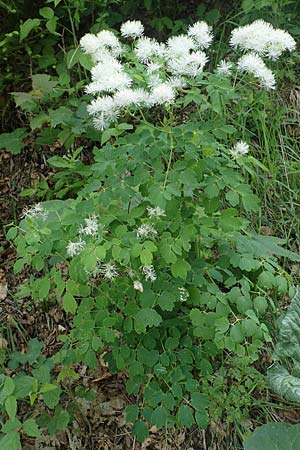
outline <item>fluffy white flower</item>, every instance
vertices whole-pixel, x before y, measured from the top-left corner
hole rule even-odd
[[[95,59],[101,59],[101,53],[109,54],[113,56],[119,56],[122,52],[122,48],[120,43],[118,39],[112,32],[107,30],[104,30],[95,35],[89,33],[83,36],[80,41],[80,45],[85,53],[90,54]]]
[[[97,37],[99,41],[99,48],[108,51],[114,56],[120,56],[122,52],[122,48],[121,44],[118,39],[113,33],[113,32],[106,30],[101,30],[97,35]]]
[[[99,113],[108,113],[114,109],[115,107],[114,101],[112,97],[105,95],[107,96],[102,96],[95,99],[91,101],[91,103],[87,106],[87,110],[90,115],[95,115]]]
[[[176,57],[168,61],[168,67],[170,71],[176,74],[181,75],[185,75],[191,77],[195,77],[201,72],[202,72],[205,65],[208,61],[208,58],[205,53],[201,51],[196,51],[198,52],[193,52],[184,56]]]
[[[144,274],[146,280],[148,281],[148,280],[153,282],[154,281],[157,279],[157,276],[154,268],[153,265],[143,265],[145,266],[141,266],[142,273]]]
[[[230,151],[230,153],[233,157],[237,157],[246,155],[249,151],[249,146],[246,142],[242,141],[238,141]]]
[[[87,243],[80,238],[79,241],[75,242],[73,242],[69,241],[66,248],[68,256],[72,257],[75,256],[80,253],[86,244]]]
[[[128,74],[124,70],[122,64],[114,58],[109,58],[105,61],[101,61],[92,68],[91,73],[92,77],[92,81],[86,88],[86,93],[93,94],[103,92],[111,92],[131,86],[132,81]]]
[[[135,280],[133,284],[135,290],[138,290],[139,292],[143,292],[144,288],[143,290],[143,285],[140,281],[136,280]]]
[[[102,96],[95,99],[87,106],[87,110],[90,115],[94,116],[93,119],[94,127],[102,131],[106,128],[113,122],[117,120],[120,114],[120,110],[115,103],[113,97],[105,95],[107,96]]]
[[[139,106],[142,105],[148,101],[148,94],[145,90],[141,89],[137,89],[125,88],[127,89],[122,89],[120,90],[114,95],[113,100],[115,106],[119,108],[124,108],[133,105]]]
[[[168,39],[167,44],[167,49],[168,57],[170,58],[174,58],[188,55],[189,54],[191,50],[195,49],[195,43],[192,38],[189,37],[185,35],[181,35],[177,36],[174,36]]]
[[[85,225],[81,225],[79,229],[79,233],[95,237],[98,235],[98,230],[99,226],[98,221],[98,217],[95,215],[93,215],[88,218],[84,219]]]
[[[175,99],[175,91],[169,83],[162,83],[155,86],[150,94],[149,103],[150,107],[152,105],[159,105],[167,103],[173,103]]]
[[[147,86],[151,88],[153,88],[163,83],[164,82],[159,73],[150,73],[148,77]]]
[[[150,73],[158,71],[161,69],[162,65],[156,62],[151,62],[151,60],[148,64],[147,62],[146,69],[148,73]]]
[[[254,53],[248,53],[240,58],[237,63],[237,66],[240,71],[249,73],[253,74],[255,78],[259,79],[261,86],[269,90],[275,89],[276,83],[274,75],[272,71],[268,69],[261,57],[260,57]]]
[[[138,240],[139,239],[154,238],[157,236],[157,232],[153,227],[152,225],[148,224],[142,224],[141,226],[137,228],[136,232]]]
[[[165,54],[165,45],[158,42],[154,39],[153,39],[146,37],[141,37],[141,38],[137,40],[135,47],[135,53],[139,61],[143,62],[144,63],[149,63],[152,58],[158,57],[163,58]]]
[[[292,51],[295,49],[296,45],[295,41],[289,33],[283,30],[274,28],[271,24],[261,20],[256,20],[251,24],[241,27],[239,27],[233,30],[231,36],[230,43],[234,48],[239,47],[244,50],[253,51],[262,56],[265,56],[275,60],[286,50]]]
[[[44,207],[39,203],[38,203],[30,207],[24,208],[23,212],[22,213],[22,217],[27,218],[25,217],[35,218],[39,218],[43,220],[45,220],[46,219],[48,215],[48,211],[46,211]]]
[[[156,207],[147,207],[148,214],[150,218],[157,217],[162,217],[166,215],[164,210],[158,206]]]
[[[217,67],[216,72],[221,75],[226,76],[232,75],[231,74],[231,73],[233,65],[231,62],[225,60],[221,60]]]
[[[188,27],[188,36],[192,37],[195,42],[198,49],[204,49],[209,47],[212,41],[213,37],[211,33],[211,27],[209,27],[207,23],[203,21],[200,21]]]
[[[118,119],[119,115],[119,111],[116,110],[108,114],[102,113],[93,118],[93,124],[95,128],[101,131],[102,131],[107,128],[114,122]]]
[[[124,23],[123,23],[120,30],[123,37],[132,37],[134,38],[139,37],[143,34],[144,30],[144,27],[140,21],[128,21]]]
[[[100,274],[103,275],[104,278],[111,280],[119,275],[115,265],[112,263],[102,263],[101,265],[100,263],[99,269],[98,269]]]
[[[187,87],[187,83],[182,77],[178,76],[170,76],[172,77],[168,77],[168,84],[174,89],[183,88]]]
[[[85,53],[92,55],[96,53],[99,49],[101,46],[99,40],[96,35],[88,33],[89,34],[85,34],[80,40],[80,45]]]

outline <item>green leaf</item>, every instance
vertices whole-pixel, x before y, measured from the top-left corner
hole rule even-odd
[[[153,412],[151,418],[151,422],[159,428],[162,428],[166,426],[167,420],[167,414],[166,409],[162,406],[158,406]]]
[[[16,431],[11,431],[3,437],[0,441],[0,446],[1,450],[20,450],[21,448],[20,436],[18,432]]]
[[[195,413],[195,417],[197,425],[202,429],[206,429],[209,423],[209,417],[206,411],[198,411]]]
[[[265,425],[258,427],[251,436],[244,444],[244,450],[299,450],[300,446],[300,425],[292,425],[285,423],[270,423]]]
[[[197,392],[193,392],[191,395],[191,403],[192,405],[196,410],[203,411],[208,407],[209,403],[208,398],[206,394],[199,393]]]
[[[58,82],[56,81],[51,80],[51,79],[50,75],[46,74],[34,74],[36,75],[32,75],[32,88],[35,93],[35,95],[43,96],[52,93],[53,89],[57,86]]]
[[[7,397],[5,401],[5,409],[8,415],[11,420],[15,419],[17,410],[17,402],[16,397],[11,395],[12,396]]]
[[[23,142],[24,138],[28,136],[28,134],[25,129],[21,128],[16,128],[13,132],[0,134],[0,148],[2,148],[6,149],[13,154],[19,154],[25,145]]]
[[[290,375],[287,369],[282,366],[276,364],[268,370],[267,380],[272,390],[280,396],[285,398],[286,400],[300,403],[300,378]]]
[[[183,278],[181,279],[186,279],[188,271],[189,271],[191,267],[189,263],[187,261],[180,259],[178,259],[171,267],[171,271],[173,276],[176,277]]]
[[[139,442],[143,442],[148,438],[149,434],[147,427],[145,423],[141,421],[136,421],[132,429],[132,432]]]
[[[54,12],[52,8],[48,7],[44,7],[40,9],[39,12],[42,17],[46,19],[52,19],[50,18],[54,17]]]
[[[15,386],[13,379],[7,376],[5,379],[5,380],[1,393],[0,399],[3,398],[5,398],[9,396],[14,392]]]
[[[43,392],[43,399],[46,405],[51,409],[53,409],[59,402],[60,397],[61,393],[61,388],[58,386],[53,385],[54,387],[54,389],[49,390],[45,392]]]
[[[35,18],[36,19],[27,19],[24,23],[20,25],[20,42],[24,40],[34,28],[37,28],[40,24],[40,20]]]
[[[135,319],[135,328],[138,333],[144,332],[145,331],[147,327],[158,327],[162,321],[162,317],[153,309],[147,308],[143,308],[145,309],[142,309],[136,314]]]
[[[33,437],[39,437],[41,434],[37,424],[35,420],[33,419],[27,419],[23,424],[23,429],[28,436]]]
[[[46,27],[49,31],[51,33],[56,34],[56,30],[57,22],[58,18],[56,17],[52,17],[51,19],[46,22]]]
[[[264,236],[256,235],[252,237],[244,236],[240,235],[237,239],[237,250],[241,253],[247,253],[252,254],[257,257],[266,258],[266,255],[274,255],[288,258],[292,261],[300,262],[300,255],[296,253],[290,251],[280,246],[286,242],[281,239],[271,236]]]
[[[63,307],[65,312],[75,314],[75,313],[77,309],[77,303],[73,295],[67,292],[64,296],[63,299]]]
[[[177,418],[178,424],[180,427],[185,427],[190,428],[194,423],[194,419],[192,410],[189,406],[185,405],[181,405],[178,410],[177,414]]]
[[[282,320],[280,325],[278,342],[275,347],[273,358],[276,361],[282,361],[284,365],[287,358],[291,359],[296,364],[297,370],[300,360],[300,296],[298,290],[292,301],[285,316]],[[286,367],[277,363],[268,370],[267,379],[272,389],[279,395],[290,401],[294,401],[300,403],[300,378],[290,374]]]
[[[126,408],[125,413],[126,411],[126,421],[129,422],[133,423],[137,420],[139,412],[139,409],[137,405],[128,405]]]
[[[140,253],[140,258],[142,265],[150,265],[152,264],[153,256],[151,252],[147,249],[145,247]]]
[[[172,292],[163,292],[158,298],[157,304],[161,307],[161,309],[165,311],[172,311],[176,302],[176,298]]]
[[[300,292],[298,291],[292,300],[290,305],[285,316],[280,323],[278,343],[276,344],[274,355],[276,359],[284,359],[289,357],[295,360],[299,363],[300,361]]]

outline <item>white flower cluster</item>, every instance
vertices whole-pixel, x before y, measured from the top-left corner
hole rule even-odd
[[[136,234],[138,239],[142,240],[148,238],[152,238],[154,239],[157,235],[158,234],[157,232],[152,225],[145,223],[147,224],[143,224],[136,229]]]
[[[27,217],[32,218],[38,218],[45,221],[48,215],[48,211],[46,211],[44,207],[39,203],[36,204],[31,207],[24,208],[23,212],[22,213],[22,217],[27,218]]]
[[[249,53],[242,56],[238,61],[237,66],[239,70],[243,72],[247,72],[253,74],[255,78],[257,78],[260,82],[262,87],[266,88],[267,90],[271,90],[275,89],[276,85],[275,77],[272,71],[267,67],[262,58],[254,53]]]
[[[142,273],[144,274],[146,281],[150,281],[152,282],[156,280],[157,278],[157,276],[154,268],[153,265],[145,265],[141,266]]]
[[[86,270],[86,272],[89,276],[93,278],[97,278],[100,275],[109,280],[111,280],[118,276],[119,274],[115,265],[113,262],[105,263],[98,259],[95,269],[91,271]]]
[[[284,51],[293,51],[296,46],[296,42],[289,33],[281,29],[275,29],[271,24],[266,22],[263,20],[256,20],[251,24],[234,29],[231,35],[230,44],[235,48],[239,47],[244,50],[248,51],[252,51],[261,56],[275,60],[279,58]]]
[[[246,155],[249,151],[249,146],[246,142],[242,141],[240,141],[236,143],[233,148],[229,151],[231,155],[235,158]]]
[[[88,107],[88,112],[93,118],[94,126],[101,131],[117,120],[124,110],[131,107],[150,107],[174,103],[177,93],[177,89],[184,87],[186,83],[184,77],[194,77],[203,71],[208,59],[203,50],[210,46],[212,39],[211,30],[205,22],[198,22],[190,26],[186,35],[171,37],[166,43],[160,43],[154,39],[143,36],[144,28],[140,21],[128,21],[121,25],[120,33],[125,38],[134,38],[134,57],[122,64],[120,58],[125,50],[116,36],[110,31],[104,30],[96,35],[88,34],[81,39],[80,44],[84,52],[91,56],[95,64],[91,71],[91,82],[86,88],[86,93],[97,96]],[[143,65],[144,75],[138,77],[144,82],[138,85],[132,74],[135,67],[134,58]]]
[[[122,36],[126,38],[128,37],[135,38],[142,36],[143,32],[144,32],[144,28],[140,21],[128,21],[123,24],[122,25],[120,31]]]
[[[75,242],[69,241],[66,248],[68,256],[73,257],[79,254],[85,246],[86,244],[86,242],[80,238],[77,242]]]
[[[78,231],[79,237],[78,241],[73,242],[69,241],[66,247],[68,257],[73,257],[77,255],[82,251],[86,244],[86,241],[82,237],[83,235],[90,236],[96,238],[98,237],[99,227],[98,218],[94,213],[93,215],[88,217],[89,218],[84,219],[84,224],[81,224]]]
[[[179,89],[188,87],[188,80],[197,76],[203,71],[208,61],[208,57],[205,52],[211,44],[213,38],[211,30],[207,23],[201,21],[189,26],[187,33],[170,37],[165,44],[144,35],[144,27],[140,21],[127,21],[121,25],[120,33],[122,37],[133,39],[132,49],[122,44],[113,32],[104,30],[96,35],[88,34],[82,37],[80,44],[84,52],[90,54],[95,64],[91,71],[91,81],[86,88],[86,92],[96,97],[88,107],[88,112],[93,118],[94,127],[102,131],[116,121],[129,108],[150,108],[174,103]],[[271,90],[275,88],[275,78],[273,73],[266,65],[263,58],[275,60],[286,50],[293,51],[296,45],[291,35],[284,30],[276,29],[270,24],[262,20],[257,20],[251,24],[234,29],[231,35],[230,44],[235,49],[240,49],[246,53],[238,59],[236,67],[231,61],[221,60],[215,71],[222,76],[230,76],[234,67],[239,71],[253,74],[260,82],[261,86],[266,89]]]
[[[93,215],[86,219],[84,219],[85,225],[81,225],[79,229],[79,233],[95,237],[99,236],[98,235],[98,228],[99,230],[98,217],[95,215]]]
[[[158,206],[156,207],[147,207],[148,216],[151,218],[157,217],[161,217],[166,216],[165,211],[161,208]]]
[[[278,59],[285,50],[292,51],[296,48],[296,42],[288,32],[280,29],[276,29],[270,24],[262,20],[256,20],[251,24],[234,29],[231,35],[230,44],[235,48],[239,48],[248,52],[238,60],[237,65],[238,70],[252,74],[259,80],[262,87],[268,90],[275,90],[276,84],[275,77],[273,73],[266,65],[263,58],[274,60]]]

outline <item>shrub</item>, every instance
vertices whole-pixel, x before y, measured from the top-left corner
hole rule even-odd
[[[132,45],[121,45],[115,34],[105,31],[81,39],[82,48],[91,55],[92,81],[86,90],[99,96],[87,106],[97,128],[102,130],[102,147],[94,147],[94,161],[75,199],[48,201],[27,209],[19,226],[9,229],[8,238],[14,241],[19,258],[14,266],[16,274],[29,265],[36,273],[20,291],[19,296],[28,296],[37,301],[58,301],[66,313],[74,316],[71,334],[61,336],[63,346],[53,360],[73,372],[76,363],[82,362],[92,369],[98,367],[97,354],[104,353],[111,372],[124,371],[128,374],[127,393],[135,395],[142,394],[142,402],[127,407],[127,420],[133,424],[133,433],[142,442],[147,436],[150,422],[158,427],[207,427],[210,415],[219,418],[225,413],[229,421],[240,420],[252,403],[250,394],[262,378],[251,366],[259,357],[262,348],[271,340],[267,314],[276,311],[274,299],[294,292],[276,257],[285,256],[298,261],[300,257],[281,248],[281,240],[255,235],[248,219],[259,211],[259,201],[247,183],[245,174],[262,165],[251,156],[251,144],[246,133],[241,136],[231,116],[248,91],[257,88],[257,80],[263,88],[274,89],[275,77],[262,58],[277,58],[286,49],[293,50],[294,42],[291,36],[261,21],[233,32],[231,44],[246,51],[235,63],[222,62],[215,71],[203,72],[208,59],[205,52],[212,40],[211,29],[203,22],[189,27],[188,35],[170,38],[166,45],[141,37],[142,25],[137,22],[124,24],[120,33],[134,37]],[[244,402],[234,397],[233,386],[221,395],[230,396],[228,411],[210,400],[228,376],[233,383],[243,384]],[[257,35],[258,31],[269,31],[269,35]],[[238,81],[241,72],[251,72]]]

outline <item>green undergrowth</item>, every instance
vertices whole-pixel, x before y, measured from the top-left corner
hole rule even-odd
[[[299,271],[299,149],[298,112],[300,97],[295,86],[300,55],[297,51],[273,66],[278,78],[279,90],[271,93],[258,89],[252,77],[230,80],[209,71],[224,56],[229,33],[233,27],[260,17],[272,17],[274,23],[299,36],[297,2],[232,2],[240,8],[238,14],[216,7],[212,12],[203,4],[191,14],[218,25],[210,67],[178,97],[174,106],[146,112],[138,109],[101,133],[94,129],[86,108],[91,97],[82,95],[93,64],[78,46],[78,38],[91,27],[95,33],[103,28],[116,27],[125,19],[134,17],[132,1],[122,10],[125,2],[42,2],[30,18],[17,7],[14,13],[19,21],[13,29],[5,30],[1,45],[8,71],[2,83],[5,90],[9,89],[25,123],[11,127],[3,114],[2,121],[7,127],[1,137],[1,146],[15,155],[22,154],[29,141],[37,152],[52,151],[47,163],[55,172],[49,179],[34,183],[21,193],[30,204],[37,200],[44,203],[28,208],[19,222],[7,224],[7,239],[16,250],[14,274],[30,274],[14,296],[26,300],[28,307],[37,302],[45,310],[56,303],[70,324],[70,330],[58,335],[59,347],[57,353],[48,356],[44,344],[32,336],[24,353],[15,348],[13,332],[24,338],[23,330],[17,322],[1,323],[0,358],[0,442],[1,450],[18,450],[24,440],[64,430],[76,417],[75,397],[93,400],[94,392],[79,387],[78,367],[83,364],[90,370],[97,370],[99,354],[103,355],[110,372],[126,372],[126,390],[133,402],[126,408],[126,417],[134,435],[140,443],[148,437],[151,424],[161,430],[184,427],[210,431],[218,440],[220,423],[231,432],[231,448],[240,449],[253,428],[273,417],[273,407],[285,408],[288,402],[271,402],[265,377],[278,332],[282,310],[294,295]],[[138,7],[147,11],[154,35],[160,37],[185,31],[189,21],[180,4],[145,1]],[[13,52],[21,53],[25,50],[32,71],[29,77],[24,67],[15,75],[10,61]],[[249,154],[234,158],[232,148],[240,139],[249,143]]]

